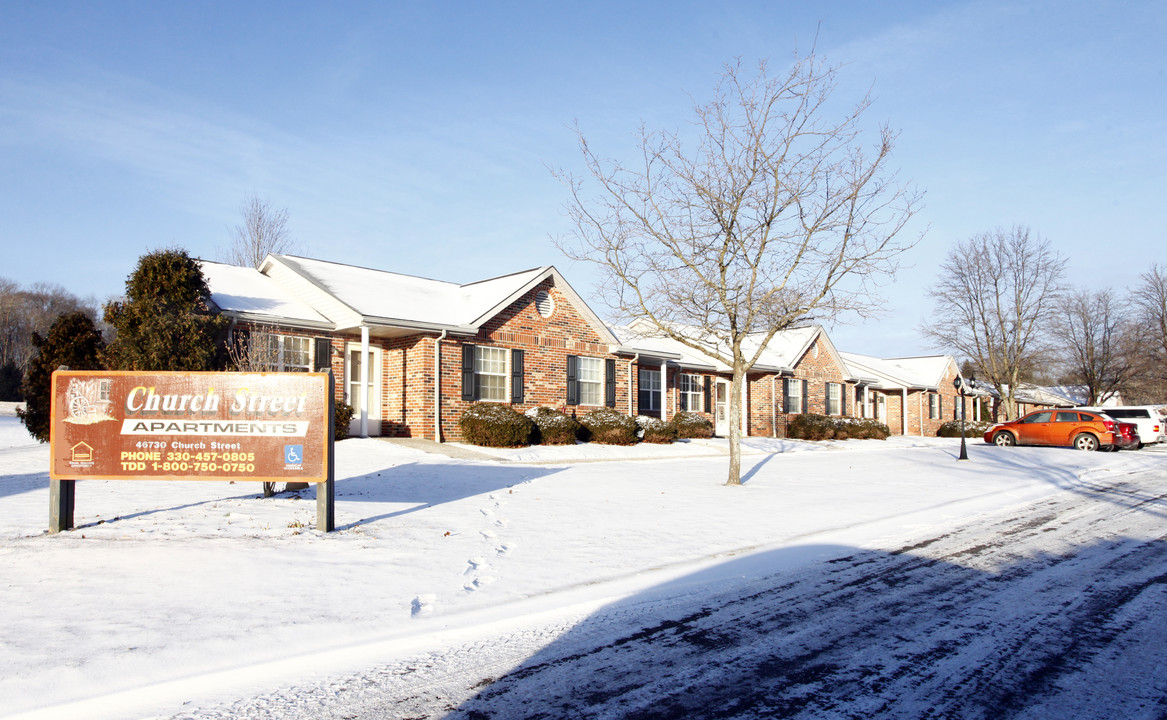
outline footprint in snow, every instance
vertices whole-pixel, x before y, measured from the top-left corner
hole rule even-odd
[[[427,615],[433,612],[436,599],[436,594],[423,594],[414,598],[411,603],[411,615],[415,617],[422,615]]]
[[[473,592],[480,588],[492,583],[498,579],[492,576],[480,576],[463,586],[466,592]]]
[[[468,566],[464,573],[468,575],[480,569],[488,568],[489,566],[482,557],[478,557],[467,560]]]

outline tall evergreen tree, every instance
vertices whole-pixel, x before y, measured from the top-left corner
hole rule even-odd
[[[62,365],[74,370],[89,370],[102,369],[101,356],[104,342],[91,317],[85,311],[74,311],[62,315],[53,322],[45,336],[34,333],[32,340],[38,354],[30,361],[24,384],[25,410],[16,410],[29,433],[42,442],[48,442],[50,438],[51,394],[51,373]]]
[[[125,300],[108,303],[105,307],[105,321],[116,329],[116,337],[106,349],[105,360],[110,369],[149,371],[198,371],[223,369],[225,362],[225,332],[228,320],[211,311],[210,290],[197,262],[182,249],[157,250],[141,257],[135,270],[127,279]]]

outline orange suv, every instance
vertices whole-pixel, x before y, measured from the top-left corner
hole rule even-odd
[[[1114,449],[1121,441],[1115,421],[1103,413],[1056,409],[1034,411],[1016,420],[991,426],[984,434],[984,440],[1002,447],[1022,445],[1072,446],[1081,450]]]

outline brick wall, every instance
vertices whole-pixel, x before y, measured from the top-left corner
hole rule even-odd
[[[520,413],[537,406],[565,408],[567,399],[567,355],[615,360],[616,409],[627,413],[629,394],[628,361],[610,354],[604,340],[562,293],[554,285],[553,279],[549,278],[487,322],[475,338],[449,337],[441,342],[442,371],[441,376],[442,397],[441,420],[443,439],[453,441],[461,440],[458,421],[464,410],[474,403],[462,400],[462,345],[467,344],[524,350],[524,401],[511,406]],[[406,381],[407,433],[433,439],[433,346],[436,336],[427,336],[417,344],[428,349],[428,361],[411,363]],[[535,308],[535,297],[539,290],[546,291],[554,302],[554,312],[545,319]],[[569,414],[581,415],[597,407],[580,405],[566,408]],[[507,404],[511,395],[508,377]]]

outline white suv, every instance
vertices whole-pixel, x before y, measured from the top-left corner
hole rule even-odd
[[[1158,406],[1121,406],[1119,407],[1083,407],[1078,409],[1089,410],[1106,414],[1117,421],[1137,424],[1140,441],[1139,447],[1156,443],[1167,442],[1167,424],[1160,415]]]

